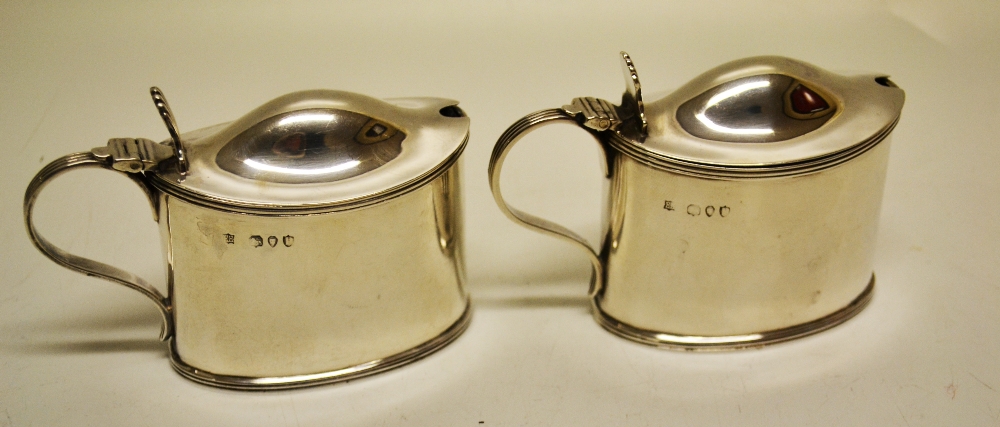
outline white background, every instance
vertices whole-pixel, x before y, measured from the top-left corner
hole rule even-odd
[[[1000,11],[995,2],[879,2],[492,2],[287,2],[268,4],[237,2],[73,2],[0,2],[0,266],[0,426],[325,425],[539,426],[684,425],[1000,426],[1000,143],[996,136],[1000,127]],[[429,96],[457,99],[472,119],[472,135],[464,155],[467,261],[475,317],[466,333],[448,347],[412,365],[361,380],[294,391],[258,393],[218,390],[185,380],[170,369],[165,345],[157,341],[159,314],[140,294],[57,267],[30,246],[23,226],[21,204],[26,184],[43,165],[62,155],[103,145],[109,137],[167,138],[146,91],[153,84],[165,90],[182,132],[234,119],[274,97],[301,89],[334,88],[380,97]],[[532,111],[560,106],[581,95],[617,101],[624,87],[616,53],[631,52],[649,100],[726,61],[759,54],[785,54],[835,71],[874,71],[888,74],[908,93],[902,119],[895,131],[881,219],[876,264],[878,282],[873,303],[855,319],[822,334],[757,350],[704,354],[659,350],[614,337],[593,323],[585,295],[589,270],[582,251],[509,222],[495,207],[486,181],[486,164],[494,141],[511,122]],[[48,187],[37,205],[39,229],[69,251],[118,265],[162,285],[163,270],[156,229],[142,195],[126,180],[101,170],[69,173]],[[562,223],[597,240],[601,183],[597,145],[585,134],[568,126],[544,129],[523,140],[508,159],[503,182],[512,204]]]

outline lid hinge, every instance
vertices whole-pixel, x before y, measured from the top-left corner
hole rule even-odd
[[[153,169],[161,162],[175,157],[175,151],[172,146],[158,143],[144,138],[111,138],[105,147],[94,148],[91,152],[99,159],[110,162],[111,168],[124,172],[137,173]]]
[[[615,130],[622,122],[614,105],[607,101],[592,97],[574,98],[571,104],[563,106],[562,109],[569,114],[576,117],[584,127],[598,131]]]

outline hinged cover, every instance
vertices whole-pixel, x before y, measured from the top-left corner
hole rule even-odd
[[[629,56],[623,52],[623,66],[626,70],[627,88],[620,111],[637,110],[639,114],[629,117],[620,113],[622,122],[607,126],[610,143],[624,153],[655,166],[683,173],[719,177],[761,177],[800,174],[836,165],[866,151],[884,138],[898,121],[905,98],[904,92],[881,74],[842,76],[794,59],[774,56],[753,57],[727,63],[704,73],[666,97],[652,102],[643,102],[638,91],[638,77]],[[565,108],[567,112],[586,119],[585,114]],[[634,129],[640,129],[646,124],[646,131],[635,134]]]
[[[172,163],[150,173],[156,188],[195,203],[220,209],[261,214],[292,214],[342,210],[378,202],[421,186],[441,173],[458,158],[468,138],[469,120],[457,107],[455,101],[433,98],[409,98],[384,101],[353,93],[329,90],[313,90],[288,94],[267,103],[235,121],[179,135],[190,165],[184,174]]]

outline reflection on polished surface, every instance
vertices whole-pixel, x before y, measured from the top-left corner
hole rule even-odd
[[[774,130],[770,127],[764,128],[731,128],[719,125],[706,116],[706,112],[724,101],[728,101],[749,91],[757,89],[766,88],[770,86],[770,82],[766,80],[745,83],[717,94],[711,97],[703,110],[694,116],[707,127],[717,132],[732,134],[757,135],[773,134]]]
[[[677,120],[686,131],[695,136],[705,139],[728,142],[777,142],[800,136],[817,129],[829,120],[835,108],[821,95],[790,77],[776,74],[767,74],[742,78],[715,87],[684,103],[677,112]]]
[[[369,208],[313,215],[270,217],[227,212],[197,206],[176,197],[162,196],[158,203],[171,226],[161,228],[161,237],[168,242],[176,337],[171,344],[171,363],[184,377],[209,385],[239,389],[285,389],[346,380],[400,366],[435,351],[456,338],[466,327],[470,314],[462,261],[462,220],[460,216],[459,169],[455,163],[429,184]],[[264,238],[260,246],[252,242],[254,234]],[[227,235],[235,236],[234,243],[228,243]],[[285,237],[292,237],[294,244],[286,243]]]
[[[401,142],[407,136],[389,123],[353,112],[333,109],[297,110],[269,118],[251,127],[234,138],[221,149],[216,157],[216,162],[222,169],[245,178],[281,183],[332,182],[357,176],[382,166],[398,156],[402,151]]]
[[[184,175],[167,162],[148,175],[158,190],[196,203],[228,211],[235,209],[245,213],[287,215],[336,211],[368,205],[407,193],[431,181],[456,162],[467,142],[469,119],[453,100],[434,98],[402,98],[385,101],[349,92],[330,90],[311,90],[291,93],[275,98],[233,121],[187,132],[180,137],[188,149],[191,169]]]
[[[361,162],[357,160],[353,160],[327,167],[311,169],[297,169],[274,166],[258,162],[251,159],[246,159],[242,162],[249,167],[262,171],[274,172],[282,174],[295,175],[320,175],[352,169],[359,165]]]
[[[560,109],[539,110],[515,122],[497,140],[488,168],[492,193],[499,209],[515,223],[573,242],[587,253],[593,271],[590,294],[595,319],[602,327],[624,338],[656,346],[689,350],[743,349],[785,341],[826,330],[851,318],[868,304],[873,290],[873,253],[889,148],[888,135],[897,122],[904,98],[902,91],[871,76],[843,77],[786,57],[752,57],[715,67],[661,100],[639,103],[632,99],[633,87],[638,94],[637,74],[626,53],[626,88],[621,107],[597,98],[579,97]],[[509,206],[500,190],[500,170],[513,145],[534,128],[560,122],[576,124],[597,138],[607,163],[603,242],[596,248],[575,231]],[[638,135],[634,111],[642,111],[649,131]]]
[[[63,267],[129,287],[154,301],[163,319],[160,340],[170,341],[170,362],[180,374],[196,382],[225,388],[255,390],[287,389],[343,381],[384,371],[417,360],[453,341],[466,327],[470,314],[462,254],[462,226],[458,158],[467,141],[469,121],[453,101],[430,98],[401,99],[405,107],[346,92],[319,90],[298,92],[274,99],[235,121],[193,131],[162,144],[143,138],[112,138],[105,146],[55,159],[34,177],[25,194],[24,214],[29,238],[42,253]],[[160,233],[167,274],[165,295],[142,278],[109,265],[76,256],[54,246],[36,232],[32,215],[38,194],[48,181],[67,171],[82,168],[100,168],[121,172],[136,183],[149,199]],[[161,91],[152,88],[153,99],[173,138],[176,127]],[[181,170],[181,141],[190,154],[189,168]],[[211,187],[223,191],[197,193]],[[401,143],[408,137],[405,155]]]
[[[328,122],[334,120],[334,115],[326,112],[322,112],[318,113],[302,113],[286,116],[278,121],[278,126],[284,126],[297,123],[310,122]]]
[[[764,336],[761,334],[751,334],[735,336],[683,336],[667,334],[656,334],[656,339],[662,341],[673,341],[681,344],[696,345],[730,344],[734,343],[759,341]]]

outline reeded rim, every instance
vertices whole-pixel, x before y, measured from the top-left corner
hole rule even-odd
[[[642,329],[617,320],[603,311],[596,299],[593,303],[595,319],[602,327],[616,335],[640,343],[668,349],[691,351],[716,351],[755,348],[787,341],[821,332],[840,324],[854,317],[871,302],[876,276],[873,274],[869,284],[853,301],[843,308],[821,318],[808,322],[779,329],[746,334],[726,336],[698,336],[675,334]]]
[[[467,328],[471,318],[471,305],[467,298],[465,310],[460,318],[447,329],[437,336],[412,349],[383,358],[332,371],[310,374],[273,377],[246,377],[214,374],[191,366],[182,361],[177,353],[173,339],[170,343],[170,359],[172,367],[183,377],[202,384],[228,389],[258,391],[293,389],[334,383],[358,378],[390,370],[416,361],[444,347],[456,339]]]
[[[793,171],[799,165],[828,158],[834,154],[852,151],[858,144],[866,144],[889,128],[898,120],[905,101],[905,93],[882,74],[843,75],[827,71],[808,63],[789,58],[773,56],[761,56],[732,61],[705,72],[665,97],[645,104],[646,117],[649,123],[649,132],[643,140],[631,142],[635,147],[649,152],[647,157],[652,159],[671,158],[677,163],[696,165],[712,165],[722,168],[761,170],[770,168]],[[821,95],[833,110],[832,117],[817,128],[790,138],[767,142],[753,142],[741,139],[707,139],[693,135],[683,127],[677,115],[683,105],[724,85],[749,78],[756,78],[767,75],[785,76]],[[736,91],[724,99],[741,96],[745,91]],[[751,88],[746,94],[755,93],[756,89]]]
[[[721,179],[733,179],[772,178],[807,174],[830,168],[853,159],[870,150],[887,138],[898,124],[899,116],[885,128],[871,137],[844,150],[819,157],[796,162],[778,164],[737,166],[695,162],[658,154],[639,146],[616,132],[610,132],[609,144],[619,151],[643,163],[659,169],[690,176]]]
[[[452,154],[436,167],[415,179],[379,192],[352,199],[327,203],[292,205],[264,204],[255,204],[212,196],[191,191],[184,187],[171,182],[156,174],[147,174],[153,186],[164,193],[181,199],[198,206],[227,212],[251,214],[265,216],[296,216],[317,214],[350,210],[375,204],[401,196],[422,187],[440,176],[457,162],[467,145],[469,137],[468,132],[463,141]]]
[[[440,98],[395,98],[382,100],[350,92],[331,90],[311,90],[291,93],[274,99],[233,121],[181,134],[189,166],[184,174],[171,162],[144,173],[157,189],[196,204],[230,212],[267,215],[297,215],[349,209],[395,197],[433,179],[460,155],[468,142],[470,118],[457,107],[458,101]],[[369,137],[363,130],[374,131],[376,124],[381,130]],[[388,132],[385,140],[379,140],[379,132]]]

